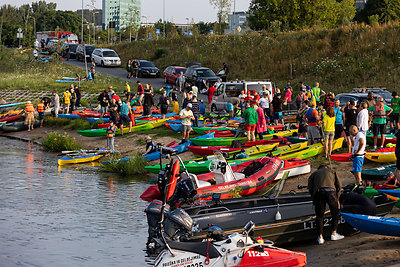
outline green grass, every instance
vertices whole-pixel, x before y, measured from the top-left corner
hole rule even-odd
[[[372,26],[357,24],[332,29],[316,28],[306,30],[277,33],[255,32],[239,35],[202,36],[194,38],[178,37],[174,39],[165,39],[118,44],[113,47],[121,56],[124,63],[129,58],[151,59],[161,47],[167,52],[153,61],[161,70],[170,65],[182,65],[186,62],[201,62],[203,66],[211,68],[215,71],[221,70],[223,61],[230,66],[230,74],[228,79],[272,79],[281,89],[289,79],[297,89],[298,82],[302,81],[312,86],[318,81],[323,89],[337,93],[346,92],[354,87],[367,86],[383,86],[391,90],[397,89],[400,82],[400,44],[399,40],[400,22]],[[293,77],[289,77],[292,65]]]
[[[90,129],[97,128],[97,124],[91,123],[88,121],[84,119],[74,119],[74,120],[63,118],[56,118],[52,117],[48,116],[50,117],[46,117],[45,121],[46,125],[51,126],[55,126],[62,127],[62,129],[67,130],[85,130]]]
[[[43,147],[45,151],[52,152],[60,152],[66,150],[78,150],[83,148],[83,145],[82,145],[75,141],[72,137],[63,135],[55,132],[50,132],[42,142]]]
[[[137,134],[145,136],[148,135],[154,135],[155,138],[160,137],[170,137],[178,139],[182,137],[182,135],[181,134],[169,129],[165,127],[159,127],[155,129],[146,130],[138,132],[137,133]]]
[[[119,173],[117,174],[128,175],[144,174],[148,172],[145,168],[146,164],[147,166],[147,161],[142,157],[138,154],[137,154],[133,156],[128,160],[127,161],[121,160],[117,157],[113,157],[111,160],[101,167],[100,166],[100,171],[104,172]]]

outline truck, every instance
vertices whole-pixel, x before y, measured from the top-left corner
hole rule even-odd
[[[78,37],[77,35],[72,33],[73,32],[65,31],[45,31],[41,32],[36,32],[36,38],[39,42],[42,38],[46,41],[46,45],[50,40],[59,40],[68,43],[78,44]]]

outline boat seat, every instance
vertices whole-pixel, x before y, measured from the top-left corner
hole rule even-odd
[[[234,175],[237,181],[238,180],[246,178],[245,176],[246,175],[242,173],[234,173]]]
[[[173,249],[180,250],[202,255],[202,256],[207,257],[207,247],[208,247],[208,254],[209,258],[216,258],[221,256],[217,249],[216,249],[212,243],[209,243],[209,247],[207,245],[207,242],[183,242],[167,241],[168,245]]]
[[[198,180],[198,188],[207,187],[207,186],[211,186],[211,183],[207,181]]]

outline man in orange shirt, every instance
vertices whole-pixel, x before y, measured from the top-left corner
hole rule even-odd
[[[38,103],[37,109],[39,117],[40,123],[40,127],[44,126],[43,125],[44,118],[44,114],[45,108],[44,101],[43,98],[39,104]]]

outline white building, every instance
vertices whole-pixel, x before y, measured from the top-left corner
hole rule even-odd
[[[105,30],[110,26],[118,31],[124,28],[129,27],[130,23],[139,25],[141,17],[141,0],[102,0],[102,25]]]

